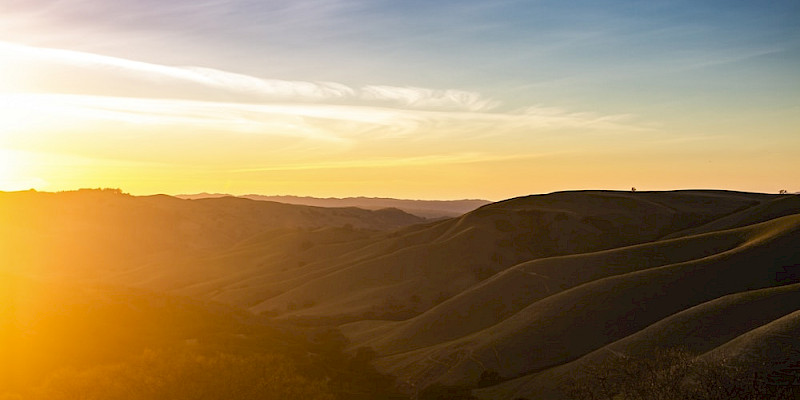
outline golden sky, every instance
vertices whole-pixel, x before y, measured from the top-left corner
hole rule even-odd
[[[341,1],[253,2],[244,0],[155,2],[70,0],[35,0],[0,5],[0,190],[65,190],[86,187],[116,187],[135,194],[209,192],[417,198],[484,198],[494,200],[520,195],[572,189],[668,189],[709,188],[767,192],[800,191],[800,41],[798,5],[791,1],[777,1],[766,7],[719,1],[698,5],[691,2],[578,2],[568,7],[558,2],[447,2],[398,7],[392,2]]]

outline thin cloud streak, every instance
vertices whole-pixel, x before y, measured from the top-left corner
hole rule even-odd
[[[602,131],[631,132],[647,130],[630,122],[634,118],[629,115],[604,115],[568,112],[557,108],[534,107],[509,113],[431,111],[355,105],[315,104],[259,104],[212,102],[175,99],[151,99],[80,95],[38,94],[7,94],[0,97],[6,115],[32,115],[44,112],[51,115],[69,119],[102,120],[142,125],[155,125],[224,131],[236,131],[267,135],[294,136],[328,141],[373,140],[390,137],[451,136],[462,138],[502,136],[506,134],[571,129]]]
[[[203,93],[203,100],[216,100],[238,94],[240,101],[254,101],[343,102],[369,102],[404,108],[483,111],[499,106],[499,101],[484,98],[478,93],[452,89],[441,90],[415,87],[375,86],[368,85],[358,89],[337,82],[319,82],[266,79],[209,68],[168,66],[63,49],[41,48],[0,42],[0,59],[12,65],[31,61],[39,65],[44,64],[56,69],[63,66],[76,67],[88,77],[97,72],[103,75],[112,74],[109,78],[115,81],[135,81],[137,92],[142,91],[141,83],[154,85],[153,92],[163,91],[166,85],[191,85],[220,91],[216,93]],[[171,93],[174,98],[197,90],[176,86]]]
[[[0,137],[0,145],[23,150],[62,150],[67,154],[100,159],[117,157],[130,162],[168,162],[175,165],[194,166],[201,162],[240,173],[360,168],[388,168],[510,161],[537,157],[529,153],[553,152],[549,147],[532,148],[538,137],[614,132],[627,133],[644,131],[634,116],[573,112],[559,108],[539,106],[503,111],[498,101],[474,92],[451,89],[367,85],[357,88],[334,82],[287,81],[261,78],[203,67],[174,67],[88,53],[0,43],[0,62],[12,60],[11,68],[20,68],[27,62],[37,66],[31,70],[34,77],[55,69],[57,77],[71,76],[78,86],[68,87],[70,80],[38,80],[43,86],[27,91],[23,88],[0,95],[0,127],[6,138]],[[453,154],[418,155],[421,149],[437,149],[445,145]],[[134,149],[129,146],[139,141],[153,144]],[[54,90],[46,85],[60,85],[64,81],[67,85]]]
[[[174,67],[74,51],[26,46],[0,42],[0,61],[11,61],[11,68],[19,65],[20,59],[47,64],[54,69],[66,65],[79,67],[73,74],[82,73],[96,77],[95,84],[105,74],[109,82],[128,81],[135,94],[127,97],[100,84],[99,93],[76,93],[66,86],[60,94],[16,93],[3,96],[8,121],[24,122],[13,115],[55,114],[67,120],[106,121],[167,126],[172,128],[243,132],[256,134],[306,138],[341,143],[401,137],[458,137],[465,139],[572,129],[629,132],[646,130],[630,115],[603,115],[585,112],[571,112],[557,108],[536,106],[514,111],[498,111],[499,102],[469,91],[371,85],[356,89],[340,83],[293,81],[266,79],[201,67]],[[154,91],[147,91],[148,82]],[[36,90],[48,92],[46,87]],[[39,74],[50,71],[39,69]]]
[[[413,108],[434,109],[455,107],[475,112],[491,110],[499,106],[501,102],[491,99],[483,98],[479,93],[457,90],[436,90],[424,88],[411,87],[399,88],[401,87],[371,85],[363,87],[360,92],[360,97],[365,100],[372,101],[385,101],[394,102],[403,106]]]

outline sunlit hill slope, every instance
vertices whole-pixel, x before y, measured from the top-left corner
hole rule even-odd
[[[461,395],[490,399],[570,399],[573,384],[621,354],[635,359],[678,347],[690,358],[711,365],[738,363],[765,376],[800,363],[798,312],[800,301],[800,196],[698,190],[665,192],[574,191],[522,197],[491,204],[451,219],[428,221],[396,209],[324,208],[227,197],[189,200],[165,196],[135,197],[112,191],[84,191],[61,193],[0,193],[1,268],[6,274],[79,287],[112,287],[203,304],[224,314],[286,326],[335,327],[348,338],[350,352],[362,346],[374,349],[377,370],[395,377],[397,389],[410,394],[441,384],[461,388]],[[104,363],[101,350],[89,363]],[[29,314],[48,314],[40,308],[30,308]],[[264,346],[286,346],[277,340]]]

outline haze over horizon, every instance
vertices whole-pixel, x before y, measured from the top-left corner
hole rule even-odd
[[[32,0],[0,2],[0,190],[66,190],[84,187],[118,187],[133,194],[178,193],[286,194],[321,197],[363,196],[426,199],[484,198],[492,200],[571,189],[723,189],[773,193],[781,189],[799,191],[800,171],[800,3],[784,0],[765,4],[740,1],[577,2],[481,1],[407,2],[348,0],[251,1],[247,0],[155,1]]]

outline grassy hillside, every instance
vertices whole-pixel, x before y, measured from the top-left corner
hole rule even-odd
[[[667,237],[672,237],[687,236],[701,233],[717,231],[750,225],[789,215],[797,214],[800,210],[800,196],[794,195],[783,195],[754,206],[712,221],[702,225],[671,234]]]
[[[110,191],[0,193],[0,271],[13,273],[3,280],[1,343],[13,343],[3,375],[6,391],[40,388],[26,396],[50,396],[69,382],[134,382],[148,370],[185,369],[163,388],[203,376],[231,376],[209,372],[222,368],[263,375],[265,359],[280,365],[276,375],[298,378],[275,392],[300,384],[325,395],[346,398],[388,393],[387,380],[368,368],[372,365],[398,378],[401,389],[411,394],[422,389],[422,398],[479,396],[488,399],[563,399],[575,395],[566,388],[590,386],[599,375],[658,362],[638,371],[683,368],[697,378],[698,371],[755,371],[766,374],[795,359],[781,354],[798,352],[795,312],[800,308],[800,197],[700,190],[667,192],[576,191],[521,197],[487,205],[449,220],[426,221],[398,210],[309,207],[227,197],[191,200],[162,196],[138,197]],[[334,327],[345,334],[350,342],[329,333],[323,346],[308,338]],[[619,391],[638,387],[619,377]],[[268,384],[257,380],[237,383],[249,387]],[[104,394],[120,389],[102,383]],[[356,380],[352,367],[368,378]]]
[[[535,259],[601,250],[651,241],[671,233],[692,227],[760,203],[767,196],[732,192],[686,192],[661,193],[583,192],[565,192],[513,199],[482,207],[461,217],[406,231],[384,240],[381,246],[364,248],[358,251],[363,257],[361,262],[345,264],[280,295],[269,299],[253,308],[258,311],[270,310],[296,317],[340,316],[342,321],[364,318],[403,319],[417,314],[516,264]],[[302,310],[290,310],[290,304],[311,304]]]
[[[795,311],[769,323],[745,333],[726,343],[702,355],[701,359],[712,362],[718,362],[722,360],[733,360],[741,369],[762,371],[763,378],[772,384],[784,386],[797,386],[800,379],[800,311]]]
[[[183,200],[167,196],[138,197],[126,195],[114,190],[82,190],[73,192],[48,193],[26,192],[0,193],[0,249],[3,267],[8,270],[18,266],[28,272],[35,270],[43,274],[60,274],[70,276],[96,276],[104,272],[115,272],[154,261],[171,260],[195,254],[210,255],[263,232],[280,228],[297,228],[344,227],[369,230],[387,230],[421,222],[421,218],[395,210],[371,211],[353,208],[336,209],[300,206],[227,197],[214,199]]]
[[[775,337],[768,339],[757,332],[767,332],[767,327],[800,309],[800,284],[788,285],[737,293],[715,299],[690,308],[663,319],[634,334],[591,352],[575,360],[544,371],[508,381],[493,388],[484,390],[480,397],[487,399],[525,397],[532,398],[569,398],[570,389],[575,383],[575,378],[590,371],[599,371],[621,355],[634,359],[647,359],[660,352],[677,348],[702,361],[715,363],[736,361],[749,363],[746,369],[770,373],[771,369],[790,362],[787,358],[800,362],[797,344],[774,348],[782,354],[778,357],[767,352],[743,351],[734,343],[744,343],[748,337],[755,338],[748,343],[758,343],[766,349],[773,347],[770,343]],[[795,338],[800,332],[788,325],[780,334]]]
[[[363,358],[346,356],[342,351],[344,340],[334,332],[302,330],[275,324],[236,307],[158,293],[115,286],[78,285],[36,280],[4,274],[0,283],[0,341],[3,345],[3,361],[0,365],[0,396],[40,399],[150,399],[159,398],[182,399],[280,399],[284,398],[333,399],[382,399],[392,397],[391,380],[376,373]]]
[[[288,317],[354,320],[366,317],[402,319],[414,316],[503,270],[528,260],[601,250],[645,242],[719,218],[763,202],[765,195],[730,192],[670,192],[666,193],[568,192],[518,198],[486,206],[458,218],[399,230],[390,234],[370,233],[365,230],[387,229],[421,221],[400,211],[316,208],[234,198],[182,200],[165,196],[135,197],[107,191],[83,191],[63,193],[8,193],[0,196],[4,218],[0,230],[7,239],[3,244],[6,269],[18,265],[47,274],[107,280],[201,296]],[[320,231],[324,227],[345,227],[337,233]]]
[[[537,301],[494,326],[453,341],[381,359],[380,365],[388,371],[420,381],[431,380],[455,384],[466,384],[477,381],[482,371],[492,369],[507,377],[514,377],[534,372],[571,361],[589,352],[632,334],[675,313],[718,297],[738,292],[777,285],[776,275],[786,265],[800,264],[800,255],[794,245],[800,241],[800,216],[790,216],[759,227],[753,238],[739,247],[704,258],[598,279]]]
[[[534,302],[581,284],[605,277],[702,258],[730,250],[745,243],[757,228],[748,227],[740,229],[694,236],[674,240],[653,242],[596,252],[538,259],[515,265],[464,291],[420,315],[402,322],[366,321],[343,326],[348,335],[356,341],[373,347],[381,354],[389,354],[411,350],[455,339],[491,326],[500,322]],[[379,329],[386,334],[375,335]]]
[[[272,201],[290,204],[296,204],[323,207],[356,207],[371,210],[386,208],[397,208],[411,214],[426,218],[436,218],[455,217],[471,211],[479,207],[490,203],[489,201],[476,199],[454,200],[415,200],[384,198],[358,197],[340,198],[323,198],[288,196],[272,196],[246,195],[242,197],[258,200]]]
[[[236,196],[255,200],[321,207],[331,207],[335,208],[354,207],[370,210],[377,210],[387,208],[395,208],[420,217],[433,219],[458,216],[490,203],[491,201],[475,199],[453,200],[420,200],[385,198],[365,197],[330,198],[323,198],[283,195],[270,196],[251,194]],[[225,197],[230,195],[215,193],[180,194],[175,197],[186,199],[199,199]]]

